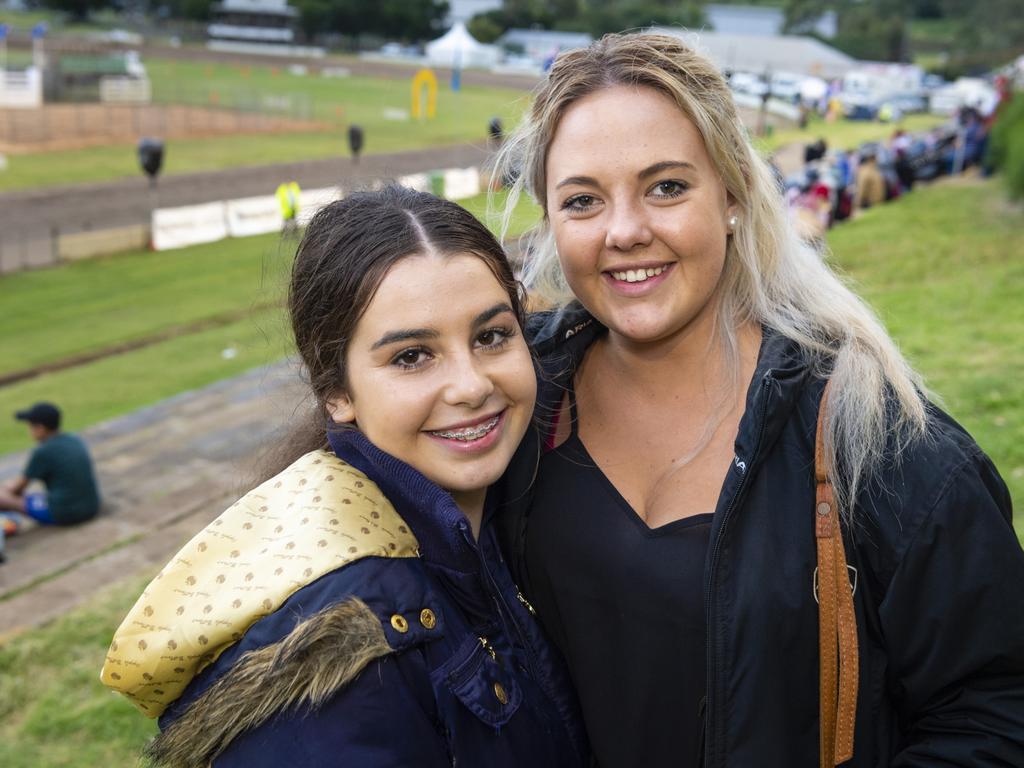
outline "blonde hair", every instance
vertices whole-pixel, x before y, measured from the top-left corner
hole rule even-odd
[[[617,85],[646,86],[670,97],[701,134],[708,154],[736,206],[738,223],[729,241],[718,293],[717,336],[736,381],[739,367],[737,330],[755,322],[794,341],[804,351],[816,375],[832,379],[831,392],[825,414],[825,447],[830,466],[843,468],[831,474],[838,505],[849,521],[858,490],[877,473],[884,460],[897,460],[909,443],[925,434],[927,418],[923,381],[905,360],[872,310],[832,272],[819,252],[796,236],[770,170],[751,145],[725,80],[712,63],[673,36],[635,33],[607,35],[587,48],[562,53],[537,91],[532,107],[499,153],[495,169],[502,179],[513,179],[503,214],[503,233],[524,190],[546,210],[542,221],[529,236],[523,279],[531,294],[553,305],[563,305],[574,299],[561,270],[547,216],[545,169],[548,149],[562,116],[573,103],[596,91]]]

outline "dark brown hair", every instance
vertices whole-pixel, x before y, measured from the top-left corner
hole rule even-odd
[[[390,268],[409,256],[431,254],[446,256],[472,254],[483,260],[505,291],[521,325],[524,318],[520,288],[505,253],[491,232],[467,211],[455,203],[393,184],[379,191],[357,192],[325,206],[313,217],[299,245],[292,268],[287,304],[295,341],[315,402],[312,413],[265,466],[262,475],[273,475],[304,453],[324,445],[329,421],[325,403],[346,387],[345,351],[358,323]]]

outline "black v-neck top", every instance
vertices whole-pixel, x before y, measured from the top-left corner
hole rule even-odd
[[[593,752],[601,768],[626,768],[698,765],[702,742],[702,702],[706,687],[706,623],[703,599],[703,575],[712,517],[710,513],[686,518],[652,529],[640,518],[590,456],[576,431],[575,404],[570,392],[573,426],[569,440],[541,457],[527,532],[526,561],[531,600],[547,630],[566,657],[580,699]]]

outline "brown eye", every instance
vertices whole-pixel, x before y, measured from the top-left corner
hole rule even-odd
[[[563,203],[563,209],[571,211],[583,211],[593,206],[595,202],[595,198],[590,195],[582,194],[571,197]]]
[[[417,368],[426,363],[429,358],[429,353],[425,350],[421,348],[409,348],[401,351],[392,358],[391,364],[403,369],[411,370]]]
[[[485,349],[497,349],[505,345],[515,334],[515,330],[511,328],[494,327],[481,331],[476,338],[476,343]]]
[[[653,190],[657,197],[670,198],[676,197],[682,194],[688,189],[688,185],[678,181],[670,180],[657,182]]]

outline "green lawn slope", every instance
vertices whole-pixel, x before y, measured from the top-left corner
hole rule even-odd
[[[925,376],[929,386],[944,402],[946,409],[969,430],[984,450],[994,459],[1017,503],[1017,534],[1024,533],[1024,362],[1024,228],[1024,208],[1009,204],[999,180],[966,179],[949,181],[916,191],[902,200],[869,211],[853,223],[835,228],[829,239],[836,262],[874,306],[908,358]]]

